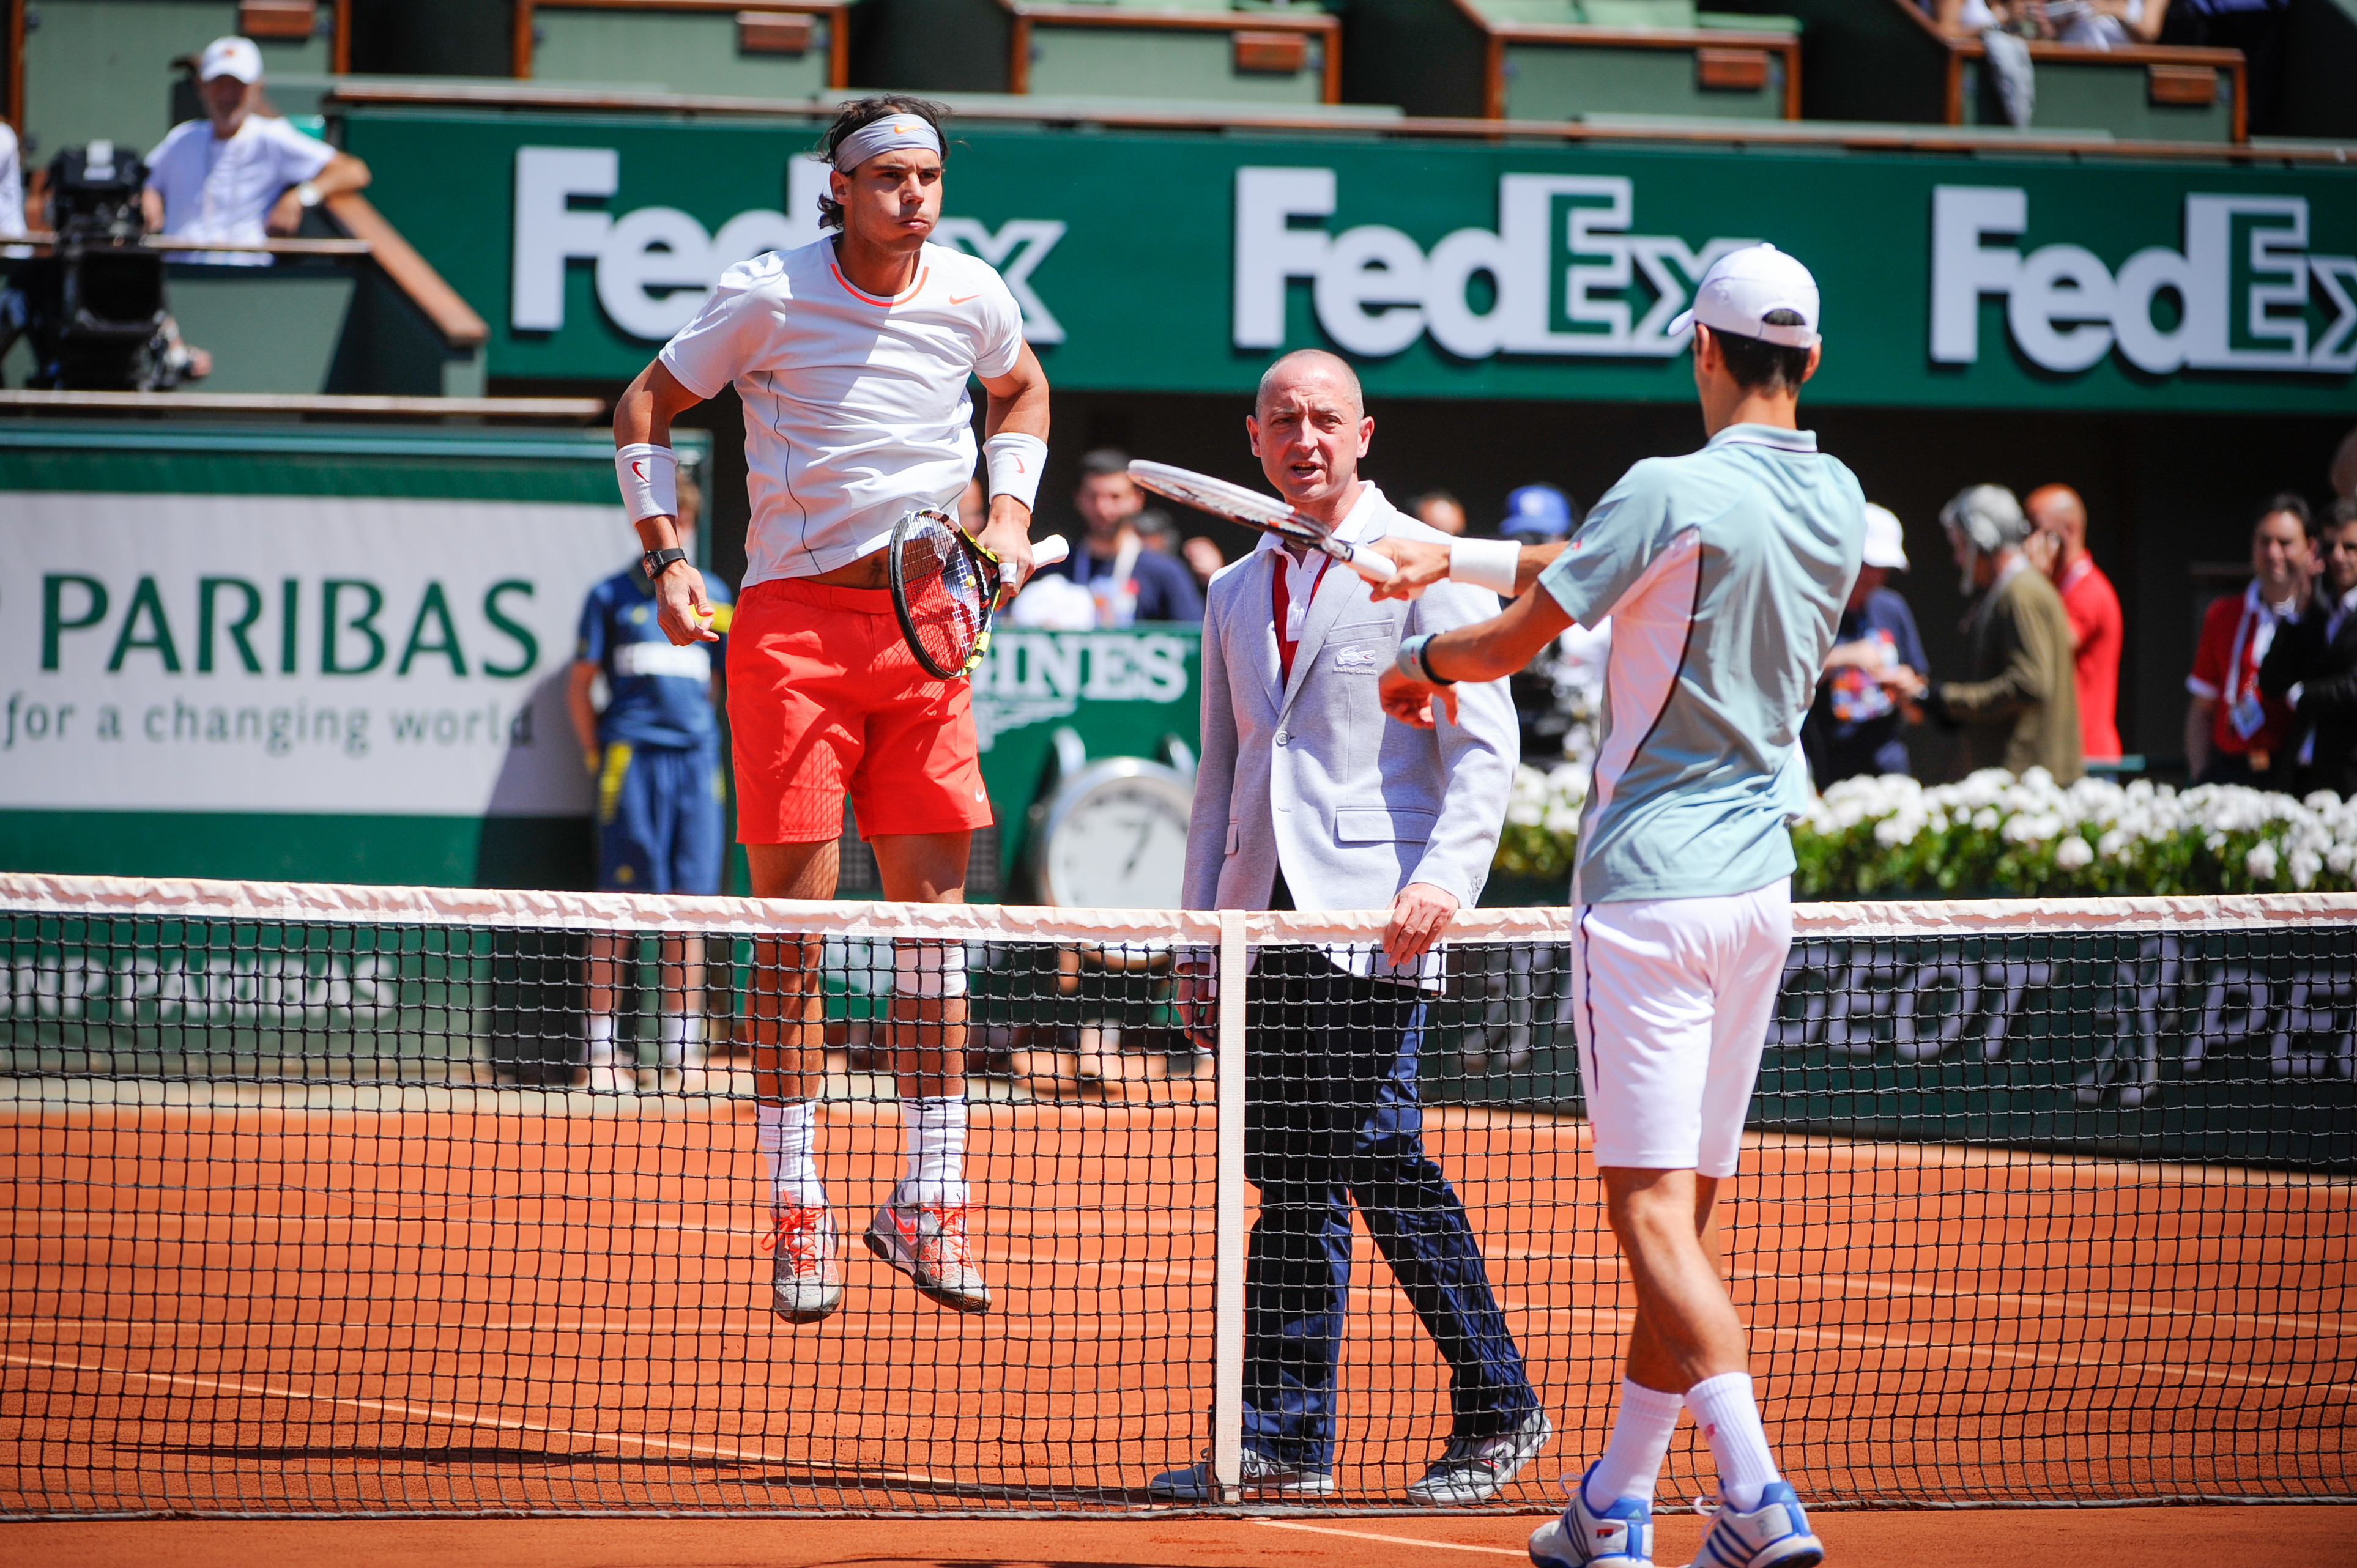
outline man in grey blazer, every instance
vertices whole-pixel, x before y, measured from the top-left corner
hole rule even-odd
[[[1373,602],[1360,578],[1313,550],[1297,554],[1265,536],[1261,548],[1212,580],[1204,625],[1202,744],[1185,873],[1186,908],[1391,909],[1379,948],[1264,950],[1247,983],[1246,1171],[1262,1198],[1247,1251],[1243,1490],[1261,1498],[1332,1493],[1337,1369],[1347,1303],[1353,1202],[1451,1370],[1452,1428],[1447,1449],[1408,1492],[1418,1502],[1475,1502],[1494,1494],[1544,1444],[1552,1431],[1489,1287],[1478,1243],[1450,1183],[1422,1150],[1415,1062],[1440,965],[1432,945],[1457,908],[1476,899],[1491,865],[1518,757],[1518,724],[1504,682],[1460,687],[1456,718],[1423,731],[1384,722],[1377,684],[1404,635],[1471,624],[1497,613],[1495,595],[1460,585],[1438,586],[1413,603]],[[1356,473],[1372,432],[1355,374],[1336,356],[1310,349],[1283,357],[1265,375],[1247,430],[1267,477],[1290,503],[1350,540],[1445,537],[1400,513]],[[1181,972],[1181,1008],[1200,1035],[1210,1024],[1208,964]],[[1211,1495],[1206,1464],[1157,1476],[1155,1494],[1187,1500]]]

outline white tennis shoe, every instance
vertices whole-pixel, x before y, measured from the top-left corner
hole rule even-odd
[[[1584,1475],[1563,1515],[1534,1530],[1529,1540],[1529,1554],[1535,1568],[1654,1568],[1652,1557],[1652,1526],[1651,1503],[1642,1499],[1617,1498],[1604,1510],[1594,1510],[1586,1499]]]
[[[843,1294],[838,1237],[831,1213],[823,1206],[790,1206],[773,1210],[773,1228],[759,1244],[772,1252],[772,1310],[784,1320],[795,1324],[816,1322],[831,1315],[839,1306]]]
[[[1812,1568],[1824,1558],[1823,1542],[1812,1533],[1805,1514],[1790,1485],[1779,1479],[1765,1486],[1758,1508],[1739,1513],[1722,1504],[1691,1568]]]
[[[1554,1432],[1543,1410],[1534,1410],[1512,1431],[1480,1437],[1451,1437],[1443,1454],[1420,1478],[1406,1488],[1406,1497],[1420,1504],[1462,1505],[1480,1502],[1497,1494],[1543,1449]]]
[[[972,1255],[965,1227],[965,1205],[902,1203],[895,1200],[878,1208],[863,1239],[872,1253],[909,1276],[919,1291],[938,1304],[958,1312],[983,1313],[989,1309],[992,1297]]]

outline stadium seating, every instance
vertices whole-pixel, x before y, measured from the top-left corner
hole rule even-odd
[[[1314,5],[1249,0],[1098,0],[1090,4],[1032,4],[1026,0],[862,0],[856,16],[855,79],[911,91],[1055,94],[1083,98],[1137,97],[1278,105],[1336,102],[1340,98],[1340,22]]]
[[[852,0],[516,0],[514,75],[545,81],[659,84],[673,91],[760,97],[806,97],[847,85],[850,41],[845,17]]]
[[[170,129],[174,60],[197,55],[214,38],[242,32],[256,40],[268,75],[328,72],[341,67],[339,24],[350,0],[40,0],[37,6],[8,0],[8,10],[24,28],[17,122],[27,139],[28,165],[37,165],[60,147],[102,137],[146,151]]]
[[[2349,83],[2357,81],[2357,0],[2293,0],[2287,12],[2283,59],[2283,80],[2276,133],[2295,137],[2357,138],[2357,94],[2349,91]]]
[[[1803,113],[1810,119],[2005,126],[1980,40],[1943,38],[1912,0],[1725,0],[1737,10],[1755,3],[1798,15],[1804,25]],[[2037,85],[2033,129],[2091,129],[2125,138],[2224,143],[2244,139],[2244,66],[2239,51],[2157,47],[2123,48],[2108,52],[2036,42],[2029,46]]]
[[[1801,24],[1788,16],[1699,12],[1692,0],[1354,0],[1344,40],[1344,88],[1352,101],[1399,103],[1411,114],[1566,121],[1589,113],[1637,113],[1763,119],[1797,118],[1801,112]]]

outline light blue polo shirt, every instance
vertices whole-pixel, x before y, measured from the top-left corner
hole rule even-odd
[[[1795,869],[1787,822],[1805,806],[1806,771],[1797,737],[1863,553],[1863,490],[1845,465],[1817,450],[1813,433],[1738,424],[1690,456],[1640,461],[1599,502],[1539,583],[1574,619],[1591,629],[1609,617],[1612,631],[1598,758],[1581,822],[1571,897],[1576,904],[1734,895],[1769,886]]]

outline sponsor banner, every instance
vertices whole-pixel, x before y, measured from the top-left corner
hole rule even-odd
[[[1875,1139],[2027,1145],[2144,1158],[2222,1160],[2357,1171],[2357,929],[2335,921],[2267,930],[2207,927],[2190,918],[2183,931],[2034,934],[1957,927],[1942,936],[1798,939],[1786,965],[1749,1120],[1757,1128]],[[1452,959],[1457,987],[1434,1023],[1443,1042],[1456,1030],[1472,1064],[1426,1079],[1429,1100],[1577,1105],[1582,1099],[1566,948],[1466,948]]]
[[[983,662],[974,673],[972,708],[985,779],[998,815],[1002,865],[1011,868],[1028,852],[1031,806],[1056,753],[1056,733],[1067,725],[1079,736],[1091,760],[1121,756],[1158,757],[1174,738],[1192,756],[1200,745],[1200,626],[1169,624],[1088,631],[1051,631],[999,626]]]
[[[307,812],[404,816],[587,816],[592,800],[565,707],[565,680],[586,591],[631,558],[614,507],[467,499],[35,491],[11,494],[0,531],[0,570],[16,606],[0,623],[0,811]]]
[[[1052,381],[1069,389],[1243,392],[1282,349],[1321,345],[1351,354],[1379,395],[1684,401],[1692,396],[1683,336],[1667,330],[1711,260],[1738,245],[1768,240],[1807,262],[1824,287],[1826,362],[1812,395],[1829,403],[2003,408],[2341,413],[2357,405],[2357,169],[1954,157],[1288,139],[1045,134],[963,125],[952,148],[940,240],[987,259],[1007,278]],[[734,261],[815,238],[814,202],[824,179],[800,125],[623,124],[523,116],[355,113],[347,142],[381,172],[371,196],[492,323],[491,374],[617,380],[636,373]]]

